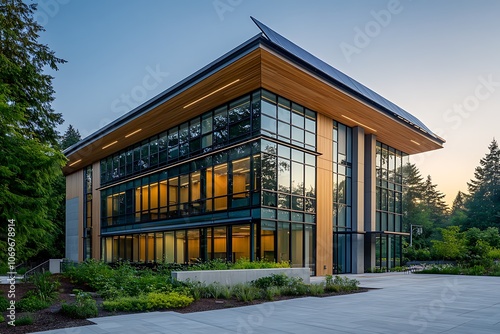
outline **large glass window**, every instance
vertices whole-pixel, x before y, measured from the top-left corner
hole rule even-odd
[[[83,258],[88,259],[92,257],[92,224],[93,220],[92,211],[92,166],[87,166],[89,167],[84,168],[84,188],[83,186],[84,192],[84,215],[83,219],[84,223],[83,230],[83,235],[84,239],[83,244]]]
[[[261,186],[260,157],[260,141],[239,146],[213,156],[182,164],[156,173],[101,190],[102,226],[123,225],[134,223],[147,223],[152,221],[204,214],[216,211],[223,211],[246,208],[260,204],[259,191]]]
[[[250,259],[251,235],[250,224],[246,224],[244,225],[234,225],[232,228],[232,257],[233,261],[237,261],[238,259],[243,258]]]
[[[253,93],[239,98],[165,131],[106,158],[101,161],[101,186],[135,174],[144,172],[153,168],[186,159],[240,141],[262,134],[275,138],[290,144],[314,151],[316,147],[316,113],[306,108],[265,90],[260,90]]]
[[[333,267],[335,272],[340,273],[347,273],[351,272],[351,249],[352,245],[351,241],[352,225],[352,147],[352,129],[343,124],[334,121],[333,128],[333,226],[334,240],[333,249]]]
[[[376,150],[376,230],[382,232],[377,238],[376,248],[377,252],[376,266],[380,267],[391,268],[401,263],[401,235],[385,234],[384,231],[395,232],[403,232],[403,214],[402,201],[404,189],[403,179],[404,167],[408,160],[409,155],[377,141]]]

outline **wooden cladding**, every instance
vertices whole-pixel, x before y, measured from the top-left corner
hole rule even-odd
[[[338,121],[351,127],[365,125],[366,134],[376,133],[378,140],[390,146],[409,154],[414,154],[437,149],[442,147],[439,143],[430,139],[415,129],[400,122],[337,89],[330,84],[319,78],[300,69],[291,63],[266,50],[262,50],[261,60],[262,87]]]
[[[112,133],[108,134],[67,157],[69,161],[63,172],[68,174],[138,142],[151,136],[173,127],[229,101],[259,88],[260,84],[260,49],[252,52],[217,72],[143,115],[116,129]],[[106,149],[101,148],[115,141],[119,142]],[[143,129],[139,132],[126,138],[125,136],[139,129]],[[79,159],[83,160],[72,166],[68,166]],[[189,105],[201,98],[199,102]],[[217,90],[225,86],[225,89]],[[218,91],[211,95],[214,91]]]
[[[441,144],[431,139],[412,127],[397,120],[345,93],[323,80],[299,68],[290,62],[261,47],[220,70],[146,113],[127,123],[69,156],[68,164],[63,170],[66,175],[151,136],[188,120],[233,99],[262,87],[326,116],[352,127],[364,125],[365,133],[376,134],[379,141],[409,154],[413,154],[441,148]],[[106,149],[101,148],[116,141],[118,142]],[[137,132],[129,137],[124,136]]]

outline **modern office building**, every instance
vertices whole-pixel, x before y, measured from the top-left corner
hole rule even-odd
[[[334,272],[359,273],[368,268],[398,266],[401,260],[402,239],[407,235],[402,226],[403,166],[407,163],[408,155],[441,148],[444,141],[413,116],[368,88],[320,60],[254,19],[261,32],[192,75],[64,151],[69,161],[64,170],[66,177],[66,257],[76,261],[93,258],[110,262],[125,260],[136,262],[173,262],[182,263],[219,258],[234,261],[241,258],[289,261],[294,266],[310,267],[313,275],[324,275]]]

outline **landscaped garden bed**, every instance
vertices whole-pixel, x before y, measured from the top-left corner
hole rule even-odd
[[[23,326],[18,322],[15,327],[8,328],[5,321],[0,324],[0,332],[22,333],[93,324],[87,318],[115,315],[156,310],[173,310],[184,313],[228,308],[256,304],[270,301],[309,296],[329,296],[366,291],[359,287],[359,282],[347,278],[327,276],[326,281],[320,284],[305,284],[302,279],[290,277],[282,274],[275,274],[257,279],[252,282],[239,283],[229,287],[220,283],[205,284],[198,282],[181,282],[171,279],[170,269],[161,266],[155,270],[147,269],[139,269],[128,264],[122,264],[113,268],[101,262],[89,261],[69,270],[63,275],[44,275],[35,277],[33,282],[16,284],[16,320],[22,318]],[[8,286],[0,286],[3,295],[0,299],[0,306],[5,305]],[[196,269],[222,266],[221,263],[199,264]],[[4,310],[2,316],[7,314]]]

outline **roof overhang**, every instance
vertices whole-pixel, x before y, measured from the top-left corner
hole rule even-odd
[[[375,134],[378,140],[408,154],[414,154],[442,148],[443,140],[421,126],[417,126],[405,118],[390,111],[391,106],[389,102],[379,96],[373,100],[328,75],[328,73],[317,68],[267,38],[262,34],[258,34],[182,81],[65,150],[68,162],[63,171],[66,175],[174,126],[228,101],[262,87],[347,125],[353,127],[362,126],[367,134]],[[375,102],[377,99],[388,105],[388,109]]]

